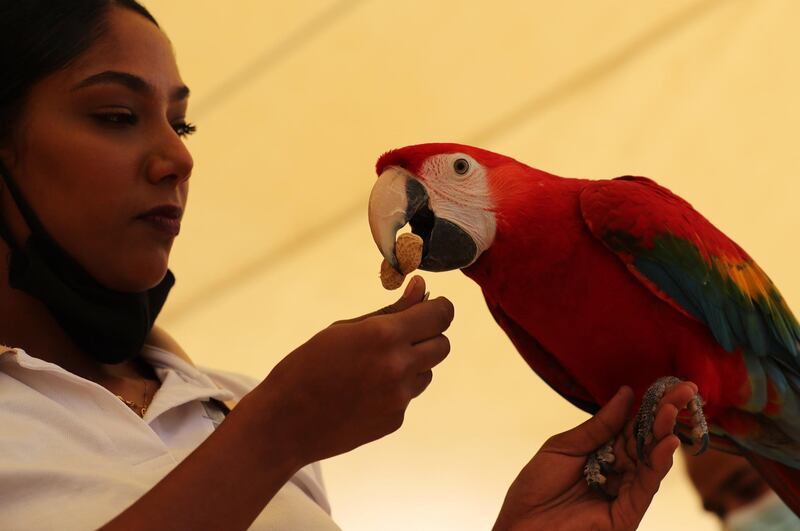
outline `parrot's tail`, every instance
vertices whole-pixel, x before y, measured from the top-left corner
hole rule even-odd
[[[800,470],[790,467],[778,462],[758,455],[752,452],[745,452],[745,455],[749,461],[760,473],[770,486],[780,497],[789,508],[800,517]]]

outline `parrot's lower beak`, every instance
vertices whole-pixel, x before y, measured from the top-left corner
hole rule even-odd
[[[405,169],[395,166],[389,166],[379,177],[372,190],[369,202],[369,222],[373,238],[384,258],[398,271],[399,267],[395,253],[395,241],[398,230],[410,222],[412,232],[423,239],[423,253],[420,269],[431,271],[444,271],[465,267],[474,261],[478,253],[477,245],[471,237],[458,225],[448,220],[436,216],[430,205],[430,197],[424,185]]]

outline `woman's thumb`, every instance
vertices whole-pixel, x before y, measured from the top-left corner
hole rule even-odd
[[[577,427],[555,436],[550,439],[550,443],[567,448],[576,453],[588,453],[595,450],[618,435],[624,428],[633,399],[633,393],[630,387],[623,386],[608,403],[604,406],[592,417]]]
[[[402,311],[411,307],[428,298],[425,291],[426,285],[424,279],[419,276],[413,276],[407,285],[402,296],[396,302],[381,309],[378,313],[394,313]]]
[[[370,317],[400,312],[405,310],[427,299],[428,293],[425,292],[426,286],[424,279],[418,275],[411,278],[405,289],[403,294],[397,301],[378,310],[356,318],[338,321],[333,324],[350,323],[358,322]]]

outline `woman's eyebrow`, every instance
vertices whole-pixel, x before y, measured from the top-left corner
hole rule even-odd
[[[156,93],[153,86],[140,77],[129,73],[117,71],[105,71],[100,73],[92,75],[75,85],[70,91],[74,91],[91,86],[99,84],[118,84],[124,86],[134,92],[146,95]],[[173,90],[170,97],[171,101],[180,101],[188,98],[190,91],[187,86],[183,85]]]

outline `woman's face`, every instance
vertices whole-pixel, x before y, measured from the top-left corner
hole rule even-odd
[[[169,41],[155,25],[134,11],[114,7],[108,13],[108,32],[66,69],[52,74],[33,86],[11,143],[0,152],[9,170],[48,232],[102,284],[120,291],[142,291],[156,285],[165,275],[174,235],[139,216],[156,207],[169,205],[185,208],[193,161],[181,138],[187,131],[185,120],[188,91],[181,80]],[[7,189],[3,191],[1,207],[18,242],[23,242],[30,232],[19,214]]]

